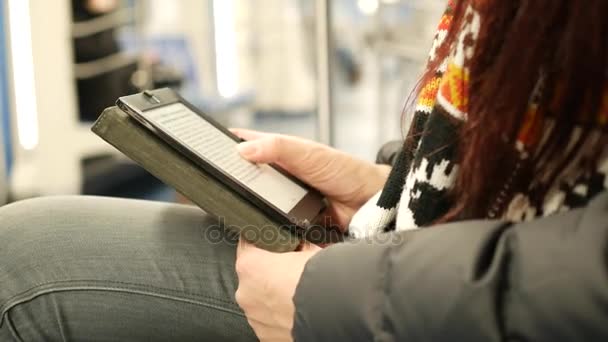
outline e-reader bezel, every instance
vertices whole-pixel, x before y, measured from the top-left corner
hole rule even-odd
[[[309,225],[313,223],[326,207],[323,197],[318,191],[310,187],[281,168],[275,165],[269,164],[273,168],[306,190],[306,194],[289,213],[285,213],[274,205],[245,186],[229,174],[214,166],[212,162],[181,144],[178,140],[145,117],[144,112],[175,104],[180,103],[205,120],[237,143],[244,141],[212,118],[195,107],[170,88],[163,88],[122,97],[117,100],[116,105],[168,144],[239,195],[261,209],[266,214],[295,233],[302,233]]]

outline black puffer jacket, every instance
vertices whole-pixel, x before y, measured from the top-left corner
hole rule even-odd
[[[465,222],[416,231],[388,235],[381,241],[359,241],[332,246],[319,253],[308,263],[295,295],[296,315],[293,333],[296,341],[524,341],[608,341],[608,194],[604,193],[584,208],[522,224],[509,224],[493,221]]]

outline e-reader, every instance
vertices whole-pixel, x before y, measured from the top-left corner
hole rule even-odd
[[[212,118],[196,108],[171,89],[165,88],[118,98],[117,105],[125,112],[201,168],[264,212],[278,222],[297,230],[305,229],[313,224],[326,207],[326,203],[322,195],[275,165],[251,163],[240,156],[236,147],[242,140]]]

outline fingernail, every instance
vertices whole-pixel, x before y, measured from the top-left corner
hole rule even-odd
[[[237,149],[239,152],[243,157],[252,157],[257,153],[258,149],[257,144],[250,142],[244,142],[237,145]]]

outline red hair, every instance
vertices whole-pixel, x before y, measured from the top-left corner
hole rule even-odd
[[[565,166],[583,149],[594,157],[587,167],[593,167],[606,145],[606,135],[588,144],[591,133],[607,129],[604,121],[608,108],[601,109],[607,84],[608,62],[608,0],[568,1],[542,0],[462,0],[455,3],[451,28],[434,61],[429,64],[420,84],[426,84],[434,76],[439,64],[452,52],[460,27],[464,24],[466,7],[471,5],[481,17],[481,25],[469,71],[470,76],[467,118],[461,130],[458,153],[460,166],[452,196],[455,204],[442,221],[463,218],[483,217],[487,215],[488,205],[498,194],[515,166],[511,165],[514,143],[521,131],[533,92],[542,75],[544,87],[538,103],[538,112],[543,118],[553,118],[554,125],[541,149],[530,151],[529,172],[519,182],[522,187],[528,188],[542,184],[545,190],[552,186]],[[406,147],[411,148],[412,136],[406,138]],[[572,143],[576,146],[565,153],[566,147]],[[418,86],[413,94],[421,92]]]

